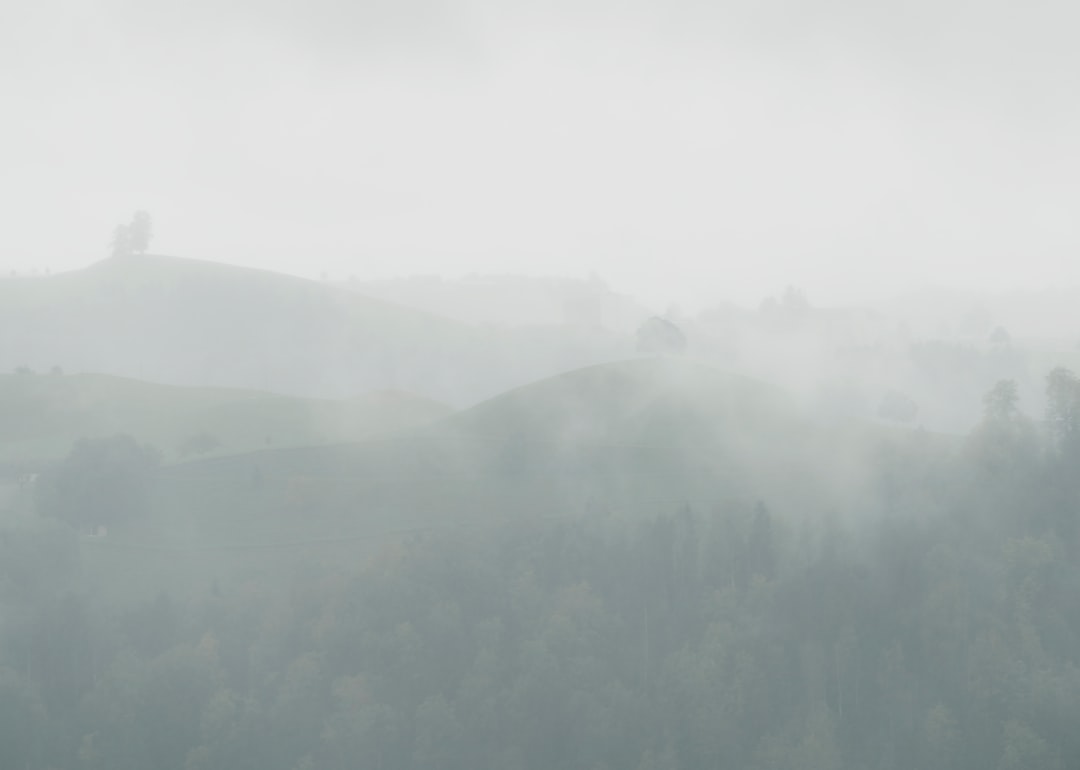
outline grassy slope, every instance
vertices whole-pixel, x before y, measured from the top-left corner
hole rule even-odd
[[[457,405],[474,403],[506,388],[615,355],[613,349],[630,341],[604,334],[569,334],[564,330],[524,330],[514,333],[453,321],[296,277],[202,261],[155,256],[105,260],[84,270],[44,278],[0,280],[0,372],[24,365],[43,372],[57,365],[68,371],[93,371],[181,385],[247,388],[309,396],[342,398],[374,390],[403,390]]]
[[[449,407],[407,394],[387,392],[374,393],[346,401],[303,399],[253,391],[212,388],[189,388],[161,385],[105,375],[0,375],[0,462],[53,460],[64,455],[76,439],[127,433],[162,450],[167,463],[183,458],[180,445],[187,438],[202,431],[213,435],[222,444],[211,454],[231,454],[275,446],[306,445],[355,441],[377,434],[417,426],[449,414]]]
[[[96,371],[177,384],[255,388],[306,395],[346,395],[387,388],[410,390],[407,386],[434,372],[424,369],[423,355],[441,348],[452,350],[470,345],[476,332],[467,326],[295,277],[213,263],[166,257],[147,256],[100,262],[87,269],[36,280],[0,282],[0,351],[8,370],[23,363],[42,371],[58,365],[69,371]]]
[[[431,526],[459,528],[514,517],[592,515],[636,516],[672,512],[687,503],[706,513],[717,504],[747,510],[760,498],[777,511],[828,512],[842,496],[849,501],[868,480],[859,476],[861,459],[880,434],[857,427],[827,429],[802,417],[780,392],[756,382],[683,361],[654,359],[591,367],[521,388],[411,434],[343,446],[284,449],[177,465],[164,471],[156,515],[87,548],[101,576],[126,586],[144,560],[171,585],[204,585],[214,576],[223,581],[248,568],[277,572],[297,555],[341,553],[347,559],[405,529]],[[157,544],[180,550],[160,553],[122,547],[124,543]]]

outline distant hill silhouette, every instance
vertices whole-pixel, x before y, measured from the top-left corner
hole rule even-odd
[[[305,396],[344,397],[380,389],[402,390],[461,406],[546,375],[627,355],[631,340],[601,329],[538,328],[503,330],[454,321],[316,282],[264,271],[172,257],[147,255],[102,261],[86,269],[30,281],[0,281],[0,372],[26,366],[43,372],[57,365],[69,372],[92,371],[179,385],[251,388]]]
[[[142,559],[153,558],[166,583],[142,588],[179,589],[183,584],[203,591],[210,580],[231,581],[241,553],[246,574],[272,580],[298,552],[350,559],[413,532],[431,528],[455,530],[534,518],[589,516],[650,517],[688,505],[707,514],[719,505],[751,511],[760,499],[778,514],[821,515],[861,494],[866,458],[885,442],[911,438],[866,424],[828,425],[810,419],[779,389],[692,362],[667,358],[632,360],[586,368],[517,388],[468,410],[408,431],[349,444],[266,449],[250,453],[177,464],[162,469],[153,516],[116,531],[91,554],[95,579],[120,581],[109,591],[130,591],[121,576]]]
[[[422,276],[375,281],[350,281],[345,285],[357,292],[463,321],[504,325],[547,325],[600,326],[617,332],[630,333],[652,313],[631,297],[613,291],[597,277],[590,280],[512,275],[471,275],[457,279],[448,279],[437,276]]]

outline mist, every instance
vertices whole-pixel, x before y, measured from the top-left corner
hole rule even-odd
[[[104,255],[100,222],[141,206],[171,225],[156,246],[160,251],[316,277],[519,272],[584,276],[593,270],[621,289],[661,306],[672,301],[700,309],[719,296],[751,304],[791,282],[826,302],[850,302],[927,284],[988,290],[1039,289],[1077,280],[1069,258],[1076,245],[1077,109],[1068,92],[1077,57],[1066,33],[1074,11],[1063,4],[1041,4],[1023,12],[1001,4],[970,13],[960,5],[850,6],[655,4],[550,6],[544,10],[484,3],[340,4],[325,2],[302,10],[287,4],[37,4],[5,10],[3,88],[6,95],[3,253],[13,269],[78,268]]]
[[[1080,606],[1080,276],[1077,272],[1080,108],[1073,97],[1078,13],[1070,4],[671,2],[509,4],[478,0],[151,3],[53,1],[0,5],[0,614],[0,768],[94,770],[574,769],[1059,770],[1080,766]]]

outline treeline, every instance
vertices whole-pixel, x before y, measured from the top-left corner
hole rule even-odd
[[[640,768],[750,768],[754,770],[858,768],[996,768],[1000,770],[1080,767],[1080,529],[1080,383],[1063,369],[1050,375],[1047,418],[1037,424],[1021,414],[1013,385],[1001,383],[987,396],[984,422],[959,447],[936,448],[916,431],[884,443],[871,461],[872,493],[831,517],[810,520],[756,501],[708,510],[675,509],[641,522],[606,513],[544,522],[519,520],[508,510],[503,524],[482,531],[410,537],[350,570],[307,562],[298,565],[285,591],[257,584],[216,587],[200,599],[182,603],[167,597],[122,615],[99,611],[97,598],[74,591],[79,569],[75,537],[65,528],[0,539],[3,614],[0,680],[0,767],[29,768],[294,770],[352,768]]]

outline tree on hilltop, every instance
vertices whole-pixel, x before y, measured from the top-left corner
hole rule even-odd
[[[117,257],[129,256],[134,253],[143,254],[147,251],[152,235],[152,220],[148,212],[140,210],[133,215],[131,223],[127,225],[119,225],[114,228],[111,244],[112,256]]]
[[[131,246],[132,251],[140,254],[144,254],[148,248],[152,235],[152,221],[149,213],[144,210],[140,210],[135,212],[131,223],[128,228],[130,236]]]
[[[131,251],[131,239],[128,226],[124,225],[117,225],[114,229],[111,244],[111,253],[113,257],[122,257],[130,255]]]

